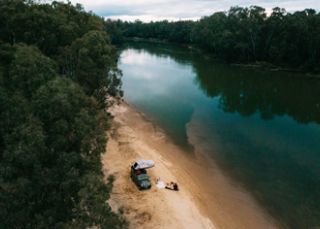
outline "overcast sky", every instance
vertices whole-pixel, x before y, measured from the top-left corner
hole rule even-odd
[[[284,8],[291,12],[298,10],[302,10],[306,8],[312,8],[318,11],[320,10],[320,0],[241,0],[71,0],[72,3],[79,3],[83,5],[86,10],[90,10],[97,14],[106,18],[129,20],[134,20],[139,19],[143,21],[160,20],[166,19],[170,20],[197,19],[218,11],[226,11],[232,6],[244,6],[257,5],[266,8],[269,13],[273,7],[278,6]]]

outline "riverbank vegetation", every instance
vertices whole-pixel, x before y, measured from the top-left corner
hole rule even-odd
[[[105,99],[108,95],[121,95],[121,81],[116,65],[115,49],[110,44],[102,19],[90,13],[86,13],[80,5],[73,6],[69,3],[36,4],[32,1],[16,0],[2,0],[0,4],[0,202],[0,228],[86,228],[95,226],[99,228],[125,228],[127,223],[113,213],[106,202],[112,185],[112,178],[106,187],[103,180],[100,157],[105,150],[106,139],[105,132],[108,125],[108,116],[104,110],[108,105]]]
[[[133,22],[111,21],[106,22],[107,28],[113,28],[116,33],[114,33],[113,42],[120,42],[125,38],[132,38],[136,37],[148,39],[155,39],[164,40],[177,43],[190,44],[199,47],[212,53],[218,57],[230,63],[267,63],[282,67],[311,72],[320,72],[320,14],[311,9],[290,13],[284,9],[276,8],[268,15],[264,8],[257,6],[248,7],[233,7],[227,12],[218,12],[206,17],[201,18],[199,21],[186,21],[170,22],[166,21],[145,23],[138,21]]]

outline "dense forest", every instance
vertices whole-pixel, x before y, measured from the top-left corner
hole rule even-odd
[[[107,202],[113,178],[109,177],[109,184],[105,185],[101,167],[100,156],[105,150],[106,139],[105,132],[108,126],[108,116],[104,109],[109,105],[105,98],[109,95],[121,95],[121,81],[119,72],[116,67],[116,54],[105,28],[104,20],[90,13],[86,13],[80,5],[73,6],[69,3],[36,4],[29,0],[0,0],[0,228],[86,228],[90,227],[101,228],[126,228],[126,222],[120,217],[112,212]]]
[[[105,27],[113,31],[111,38],[114,43],[121,43],[123,39],[137,37],[147,39],[153,38],[177,43],[190,44],[199,47],[212,53],[217,57],[228,62],[235,63],[259,63],[272,64],[278,66],[312,72],[320,72],[320,14],[311,9],[290,13],[281,8],[274,8],[269,16],[264,8],[257,6],[248,7],[233,7],[227,12],[217,12],[210,16],[204,17],[198,21],[187,21],[169,22],[167,21],[144,23],[140,21],[130,22],[114,21],[108,20]]]

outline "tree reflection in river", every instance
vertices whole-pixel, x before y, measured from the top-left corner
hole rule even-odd
[[[295,73],[265,71],[261,69],[252,69],[229,65],[227,69],[224,64],[221,64],[209,56],[206,58],[199,58],[200,53],[191,50],[188,52],[188,47],[177,47],[176,45],[160,44],[156,44],[144,42],[135,42],[128,45],[137,50],[148,50],[148,52],[159,57],[169,57],[173,59],[178,63],[192,65],[197,76],[196,81],[197,83],[207,96],[212,97],[220,96],[220,104],[222,109],[227,112],[237,112],[244,116],[247,116],[259,112],[263,119],[270,119],[277,115],[287,115],[302,123],[306,123],[313,122],[320,123],[320,79]]]

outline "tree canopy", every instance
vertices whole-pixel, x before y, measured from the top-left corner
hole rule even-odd
[[[138,37],[147,39],[151,38],[186,44],[191,44],[213,53],[218,57],[228,62],[252,63],[253,62],[267,62],[279,66],[293,68],[305,71],[316,72],[320,72],[320,14],[312,9],[307,9],[291,13],[288,12],[284,9],[276,7],[268,16],[265,9],[259,6],[243,7],[232,7],[226,12],[217,12],[209,16],[204,17],[197,21],[185,21],[171,22],[165,21],[145,23],[138,21],[133,22],[109,21],[107,28],[111,28],[111,23],[118,29],[112,28],[117,31],[117,37],[112,40],[120,41],[126,38]]]
[[[105,185],[101,169],[100,155],[105,151],[106,138],[105,134],[108,124],[108,117],[105,111],[107,95],[122,95],[120,75],[116,67],[116,54],[104,25],[104,20],[90,13],[86,13],[80,5],[73,6],[70,2],[66,3],[54,2],[50,4],[37,4],[32,1],[16,0],[2,0],[0,4],[0,202],[0,228],[86,228],[96,226],[100,228],[126,228],[126,222],[120,217],[112,212],[107,202],[112,183]]]

